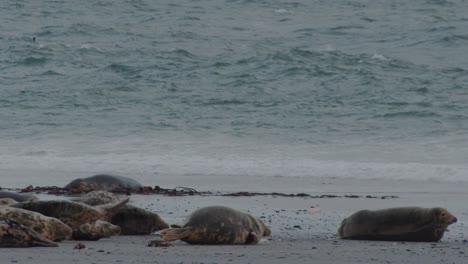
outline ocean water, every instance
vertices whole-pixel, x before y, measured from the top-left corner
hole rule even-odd
[[[84,176],[106,172],[134,177],[150,185],[158,182],[158,177],[208,177],[233,180],[260,177],[436,180],[443,181],[468,181],[468,0],[365,1],[309,1],[211,0],[173,1],[127,0],[51,1],[17,0],[0,2],[0,177],[11,185],[15,183],[14,175],[29,175],[28,181],[40,185],[50,184],[47,174],[55,171],[55,183],[67,182],[72,172]]]

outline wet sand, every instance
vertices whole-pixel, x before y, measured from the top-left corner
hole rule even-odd
[[[197,208],[212,205],[223,205],[251,213],[262,218],[272,230],[272,236],[262,240],[259,245],[239,246],[192,246],[180,241],[173,243],[173,247],[147,247],[148,242],[159,238],[157,234],[146,236],[119,236],[92,242],[86,241],[62,241],[59,248],[0,249],[2,257],[1,263],[180,263],[377,263],[465,263],[468,253],[468,230],[466,226],[468,217],[468,198],[468,183],[446,183],[432,182],[335,180],[323,186],[314,186],[314,192],[307,192],[311,194],[357,195],[361,198],[312,198],[263,196],[245,197],[201,196],[170,197],[158,195],[131,195],[131,204],[146,208],[158,214],[170,224],[181,224],[188,215]],[[378,209],[397,206],[446,207],[458,217],[459,221],[451,226],[439,243],[386,242],[341,240],[336,235],[336,231],[342,219],[359,209]],[[393,199],[364,198],[368,195],[379,196],[394,195],[400,197]],[[51,195],[40,195],[40,199],[64,199]],[[83,249],[73,249],[80,242],[87,247]],[[209,190],[200,186],[199,191]],[[281,189],[271,189],[270,191],[281,191]],[[289,186],[288,190],[295,189]],[[298,187],[301,192],[303,187]]]

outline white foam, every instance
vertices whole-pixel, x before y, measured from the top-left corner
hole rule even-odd
[[[291,12],[285,9],[277,9],[273,12],[278,13],[291,13]]]
[[[385,61],[389,60],[384,56],[380,54],[374,53],[371,58],[374,59]]]

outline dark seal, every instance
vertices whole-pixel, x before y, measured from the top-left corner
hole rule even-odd
[[[257,244],[263,236],[269,236],[271,233],[270,229],[258,218],[242,212],[223,206],[211,206],[196,210],[189,218],[188,222],[182,227],[165,229],[161,231],[162,238],[166,241],[182,240],[190,244]]]
[[[148,235],[156,231],[164,229],[169,227],[167,223],[166,223],[156,214],[147,210],[129,205],[127,205],[122,208],[118,210],[116,214],[112,216],[110,222],[115,225],[120,226],[121,230],[121,235]]]
[[[400,207],[373,211],[369,210],[362,210],[355,213],[343,220],[341,225],[338,230],[339,236],[344,239],[371,240],[396,241],[431,242],[436,242],[440,240],[449,225],[457,222],[457,218],[445,209],[441,208]]]
[[[112,192],[131,193],[135,193],[141,191],[143,187],[143,185],[133,179],[127,177],[119,176],[107,175],[101,174],[103,175],[97,175],[86,178],[75,179],[65,186],[64,188],[69,190],[72,193],[85,193],[98,190],[102,190]]]

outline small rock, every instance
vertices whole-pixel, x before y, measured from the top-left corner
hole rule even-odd
[[[82,244],[83,243],[79,243],[73,247],[75,248],[73,249],[78,249],[78,250],[86,248],[86,245]]]
[[[165,241],[157,240],[153,240],[149,242],[147,246],[150,247],[171,247],[174,246],[170,243]]]

